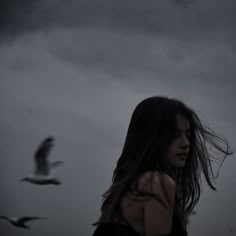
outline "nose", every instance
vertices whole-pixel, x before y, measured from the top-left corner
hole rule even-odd
[[[188,137],[185,136],[187,135],[182,135],[180,141],[180,146],[181,148],[187,150],[185,149],[189,149],[190,145],[190,143]]]

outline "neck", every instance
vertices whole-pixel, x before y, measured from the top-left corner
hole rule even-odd
[[[181,173],[181,168],[170,166],[166,169],[166,173],[172,178],[173,178],[173,179],[176,183],[179,176]]]

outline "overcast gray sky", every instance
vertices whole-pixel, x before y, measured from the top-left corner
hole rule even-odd
[[[235,96],[236,49],[235,44],[236,2],[232,0],[174,0],[147,1],[135,0],[68,0],[10,1],[0,2],[0,107],[1,111],[0,124],[1,139],[0,148],[0,178],[1,192],[0,215],[14,216],[29,215],[47,216],[49,220],[32,222],[32,228],[30,232],[15,228],[0,220],[0,231],[2,236],[29,235],[79,235],[90,236],[93,231],[91,224],[98,218],[102,193],[110,186],[112,173],[121,151],[132,112],[137,103],[145,97],[156,95],[164,95],[181,99],[196,110],[202,120],[227,138],[235,151],[235,125],[236,115],[234,107]],[[236,193],[235,154],[225,161],[217,183],[218,191],[214,192],[205,186],[197,208],[198,214],[193,216],[189,229],[189,235],[225,236],[236,235],[236,211],[235,207]],[[54,135],[57,143],[49,157],[53,160],[64,160],[66,164],[55,172],[63,182],[62,186],[39,187],[20,182],[19,179],[31,173],[33,166],[33,154],[37,145],[48,135]]]

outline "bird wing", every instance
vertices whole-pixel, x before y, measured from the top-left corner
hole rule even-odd
[[[53,168],[57,167],[64,164],[64,162],[62,161],[57,161],[50,163],[50,167]]]
[[[29,221],[43,219],[47,219],[44,217],[40,217],[34,216],[30,217],[28,216],[24,216],[26,217],[22,217],[18,219],[18,222],[21,224],[23,224]]]
[[[54,145],[54,138],[52,137],[46,137],[41,143],[37,149],[34,156],[35,158],[35,174],[38,175],[49,175],[50,167],[49,169],[48,157],[52,148]]]
[[[1,219],[9,220],[9,218],[5,216],[0,216],[0,220]]]

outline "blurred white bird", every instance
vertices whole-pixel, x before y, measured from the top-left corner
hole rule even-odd
[[[17,227],[26,228],[24,229],[29,229],[30,227],[26,223],[33,220],[46,219],[45,217],[28,216],[20,217],[12,217],[0,216],[0,219],[2,219],[6,220],[13,225]]]
[[[29,183],[40,185],[47,185],[51,184],[56,185],[60,185],[61,183],[59,179],[54,177],[50,174],[50,170],[55,167],[62,165],[64,163],[61,161],[50,162],[48,161],[49,155],[51,150],[54,145],[54,137],[49,136],[43,140],[37,149],[34,155],[35,167],[34,175],[33,176],[29,176],[22,179],[20,180],[22,181],[31,182]]]

